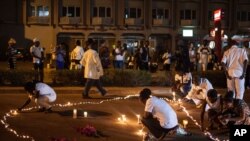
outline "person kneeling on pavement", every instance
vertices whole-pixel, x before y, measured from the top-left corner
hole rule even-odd
[[[214,124],[216,124],[220,127],[222,126],[218,118],[218,117],[221,113],[223,108],[223,100],[221,96],[222,95],[219,95],[215,89],[210,89],[207,93],[207,97],[202,106],[201,117],[201,130],[203,131],[205,130],[204,125],[204,115],[206,111],[208,115],[208,117],[209,125],[208,130],[210,130],[214,129]]]
[[[51,108],[53,107],[50,104],[56,100],[56,94],[54,90],[48,85],[44,83],[40,82],[27,82],[24,87],[25,91],[28,92],[29,95],[27,100],[24,104],[24,105],[19,108],[18,107],[18,111],[22,111],[22,109],[28,105],[33,99],[34,101],[40,108],[38,111],[41,112],[45,112],[49,113],[52,112]]]
[[[188,133],[183,129],[179,127],[178,122],[177,116],[175,112],[171,106],[164,100],[151,95],[151,90],[147,88],[145,88],[140,92],[139,99],[145,106],[145,110],[144,115],[141,120],[141,123],[148,129],[150,133],[146,134],[144,138],[144,140],[148,140],[156,138],[159,140],[163,139],[167,134],[171,134],[176,133],[182,135],[190,135],[192,134]]]
[[[235,99],[234,96],[234,92],[232,91],[228,91],[223,99],[224,108],[221,116],[219,116],[219,118],[222,124],[228,126],[228,127],[231,125],[250,125],[250,109],[247,103],[243,100],[239,99]]]

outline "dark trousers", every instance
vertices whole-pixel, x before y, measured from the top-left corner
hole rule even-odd
[[[44,68],[43,63],[34,63],[33,66],[34,64],[35,76],[35,80],[38,81],[43,82],[44,77],[44,73],[43,68]]]
[[[178,127],[178,125],[174,127],[169,129],[163,128],[161,126],[159,122],[156,118],[142,118],[141,121],[144,126],[147,127],[150,132],[151,133],[155,136],[153,137],[159,138],[163,136],[164,136],[165,133],[166,135],[169,131],[174,130]]]
[[[103,96],[106,92],[107,91],[103,88],[99,79],[93,79],[87,78],[87,80],[85,84],[85,88],[83,94],[84,95],[88,96],[89,95],[89,91],[94,84],[101,93]]]
[[[10,70],[11,69],[15,69],[16,67],[16,58],[9,58],[8,60]]]

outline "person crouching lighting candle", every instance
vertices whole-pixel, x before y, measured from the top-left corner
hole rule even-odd
[[[174,110],[173,109],[166,101],[155,96],[151,96],[151,90],[147,88],[144,88],[140,93],[139,98],[140,102],[144,104],[145,105],[144,114],[141,120],[141,122],[149,131],[150,132],[145,135],[145,139],[151,139],[156,138],[159,140],[163,139],[168,133],[173,133],[175,130],[178,134],[185,135],[190,135],[192,134],[188,133],[182,129],[178,126],[178,121],[177,116]]]

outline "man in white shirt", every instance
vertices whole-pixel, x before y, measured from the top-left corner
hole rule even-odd
[[[142,124],[147,127],[150,132],[155,138],[162,139],[164,138],[166,134],[177,132],[183,135],[190,135],[190,133],[185,132],[183,129],[179,128],[178,123],[177,115],[176,114],[172,107],[164,100],[151,95],[151,90],[147,88],[145,88],[140,92],[139,99],[145,106],[144,113],[144,115],[141,120]],[[145,140],[150,137],[145,137],[144,141]]]
[[[34,101],[37,105],[41,107],[38,111],[41,112],[45,111],[46,112],[52,112],[51,108],[52,108],[51,104],[50,103],[54,102],[56,99],[56,94],[54,90],[48,85],[44,83],[40,82],[27,82],[24,87],[25,91],[29,93],[29,95],[28,99],[22,107],[18,108],[18,111],[22,111],[22,109],[28,105],[31,101],[31,100],[35,100]]]
[[[101,62],[98,53],[92,48],[94,47],[96,42],[92,41],[94,40],[90,38],[87,42],[88,44],[88,48],[89,48],[85,53],[83,58],[81,61],[81,63],[84,67],[84,78],[86,78],[86,81],[84,90],[81,97],[86,99],[91,98],[89,95],[89,90],[91,89],[92,85],[95,85],[99,91],[100,91],[102,96],[106,95],[107,93],[107,91],[103,88],[101,84],[100,77],[103,76],[103,70]]]
[[[233,91],[235,94],[236,99],[243,99],[245,88],[244,84],[245,82],[245,78],[247,66],[248,58],[246,50],[242,48],[238,48],[237,43],[236,41],[232,40],[232,46],[230,46],[230,48],[224,52],[223,56],[222,61],[221,60],[225,73],[226,71],[227,83],[227,87],[229,91]]]
[[[207,96],[207,92],[211,89],[213,89],[213,87],[211,83],[210,83],[208,79],[199,77],[200,76],[195,76],[192,81],[193,81],[192,87],[188,94],[184,99],[184,100],[188,101],[192,100],[195,104],[195,105],[199,106],[196,108],[200,108],[201,105],[204,100],[205,102],[205,100]]]
[[[43,67],[44,67],[43,63],[44,57],[44,49],[40,46],[40,42],[38,38],[34,38],[33,41],[34,45],[32,47],[31,45],[30,51],[31,55],[33,58],[33,62],[35,73],[35,80],[38,81],[43,82],[44,74]]]
[[[200,54],[199,62],[201,69],[203,72],[207,70],[208,58],[210,53],[210,49],[208,47],[208,41],[206,40],[204,40],[204,42],[202,46],[198,49],[198,53]]]
[[[77,40],[76,42],[76,46],[71,53],[71,59],[70,70],[74,69],[73,68],[73,65],[75,69],[81,69],[82,67],[80,63],[81,60],[83,56],[84,52],[83,47],[82,48],[80,40]]]

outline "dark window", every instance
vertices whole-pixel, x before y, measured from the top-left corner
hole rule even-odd
[[[105,7],[99,7],[99,17],[105,17]]]
[[[153,9],[152,12],[152,18],[155,19],[156,19],[156,9]]]
[[[107,10],[106,14],[107,12],[107,17],[111,17],[111,8],[107,8],[106,10]]]
[[[98,14],[97,10],[98,12],[97,7],[94,7],[93,10],[93,17],[98,17],[97,12]]]
[[[137,10],[137,17],[135,18],[141,18],[141,9],[139,7]]]
[[[75,8],[73,7],[68,7],[68,11],[67,16],[70,17],[75,17]]]
[[[129,18],[129,12],[128,8],[125,8],[124,15],[125,13],[124,17],[125,16],[124,18]]]
[[[247,12],[246,11],[242,11],[241,14],[241,21],[247,21]]]
[[[191,10],[185,10],[185,19],[190,20],[191,20]]]
[[[250,21],[250,12],[248,12],[248,21]]]
[[[157,19],[163,19],[163,9],[157,9]]]
[[[130,18],[136,18],[136,8],[130,8]]]
[[[209,20],[213,20],[213,12],[212,11],[208,11],[208,18]]]
[[[62,14],[63,17],[67,16],[67,7],[63,7]]]
[[[80,17],[80,7],[76,7],[76,17]]]
[[[180,19],[182,19],[183,21],[184,17],[184,10],[181,10],[180,13]]]
[[[192,19],[196,19],[196,11],[194,10],[192,10]]]
[[[36,16],[36,14],[35,7],[33,6],[31,6],[31,16]]]
[[[165,19],[169,19],[169,10],[167,9],[165,9]]]

